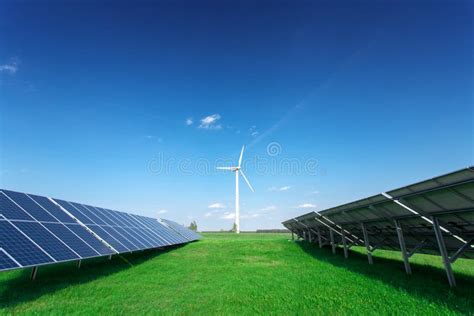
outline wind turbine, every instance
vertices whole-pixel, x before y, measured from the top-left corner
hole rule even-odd
[[[243,146],[241,151],[239,160],[238,162],[238,166],[234,167],[216,167],[216,169],[223,170],[227,170],[231,171],[235,173],[236,198],[235,199],[235,215],[236,233],[239,234],[240,232],[240,218],[239,195],[239,174],[241,174],[251,191],[254,192],[254,190],[241,168],[241,165],[243,156],[244,148],[246,146]]]

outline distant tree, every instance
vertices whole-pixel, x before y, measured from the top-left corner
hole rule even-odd
[[[237,231],[237,227],[236,223],[234,223],[232,229],[231,228],[230,232],[236,232]]]
[[[192,230],[196,232],[197,230],[197,224],[195,220],[191,222],[188,228],[191,230]]]

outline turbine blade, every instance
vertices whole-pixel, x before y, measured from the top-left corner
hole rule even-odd
[[[243,155],[245,145],[244,147],[243,145],[241,152],[238,164],[239,169],[241,166]]]
[[[252,192],[255,192],[249,181],[241,169],[240,170],[239,169],[240,173],[249,187]]]
[[[234,170],[235,167],[216,167],[216,169],[221,170],[232,170],[230,171]]]

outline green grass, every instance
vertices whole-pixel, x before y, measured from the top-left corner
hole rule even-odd
[[[37,281],[29,281],[29,271],[18,270],[0,274],[0,314],[60,314],[73,313],[84,314],[184,314],[188,315],[231,314],[247,315],[256,314],[300,315],[379,314],[474,314],[474,265],[472,261],[459,259],[454,265],[458,285],[456,289],[449,289],[439,256],[414,255],[412,262],[413,274],[410,278],[405,275],[399,253],[379,250],[375,253],[373,266],[368,265],[363,249],[356,249],[350,252],[350,259],[344,259],[341,250],[334,256],[328,248],[319,249],[315,244],[289,241],[289,234],[206,234],[203,240],[174,249],[133,254],[114,258],[110,261],[103,258],[84,262],[80,270],[73,263],[40,268]]]

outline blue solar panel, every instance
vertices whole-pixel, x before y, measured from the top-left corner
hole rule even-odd
[[[53,222],[57,222],[57,220],[46,211],[34,201],[24,193],[15,192],[11,191],[3,190],[3,192],[13,200],[17,204],[27,213],[38,221]]]
[[[95,257],[101,255],[99,252],[97,252],[90,246],[82,240],[75,234],[65,226],[59,223],[58,224],[54,223],[43,223],[47,228],[57,236],[64,242],[72,249],[82,257],[84,258],[91,257]],[[90,234],[86,232],[88,234],[89,234],[88,239],[96,239]]]
[[[152,241],[150,237],[146,235],[145,231],[135,231],[135,229],[131,227],[124,227],[123,229],[130,235],[134,237],[136,240],[140,241],[141,244],[144,245],[144,248],[153,248],[157,246],[155,242]]]
[[[99,214],[103,214],[104,217],[107,218],[110,223],[114,226],[118,226],[127,227],[128,225],[129,224],[124,221],[112,211],[104,208],[96,207],[95,208]]]
[[[144,238],[155,247],[161,247],[166,246],[171,244],[165,240],[163,237],[157,234],[157,232],[151,229],[143,222],[138,220],[136,215],[126,214],[128,213],[117,212],[130,223],[134,231],[136,231]]]
[[[84,228],[77,224],[66,224],[67,227],[71,230],[89,245],[102,255],[106,255],[115,254],[115,252],[113,251]]]
[[[54,199],[58,204],[70,213],[76,218],[84,224],[94,224],[92,220],[91,220],[86,216],[84,215],[70,204],[66,201],[57,199]]]
[[[135,215],[130,215],[143,227],[145,227],[147,232],[151,235],[156,237],[159,240],[166,245],[171,245],[176,243],[172,241],[172,240],[173,239],[166,236],[166,232],[159,232],[158,230],[141,218],[141,216]]]
[[[121,252],[127,252],[131,251],[119,242],[119,241],[109,234],[99,226],[95,225],[87,225],[87,227],[93,231],[95,233],[102,239],[112,246],[116,251]]]
[[[76,221],[68,215],[58,206],[52,202],[47,198],[46,197],[29,194],[28,195],[45,209],[53,216],[63,223],[76,223]]]
[[[155,226],[156,224],[158,228],[158,229],[162,229],[166,230],[169,235],[173,237],[174,240],[178,243],[185,243],[190,241],[178,233],[176,231],[161,223],[156,220],[153,220]]]
[[[0,250],[0,270],[6,270],[16,268],[20,266],[14,262],[1,248]]]
[[[175,222],[169,220],[163,219],[162,220],[163,222],[171,228],[173,229],[184,237],[190,241],[198,240],[201,236],[199,235],[193,231]]]
[[[56,199],[6,190],[0,190],[0,271],[5,270],[85,258],[89,258],[167,246],[187,242],[185,238],[172,229],[152,218]]]
[[[19,207],[15,204],[2,192],[0,192],[0,214],[2,214],[5,218],[10,219],[30,220],[34,219],[30,216]]]
[[[143,230],[137,231],[130,229],[134,227],[134,225],[118,211],[108,210],[110,209],[96,208],[99,210],[108,215],[109,217],[114,219],[114,221],[124,229],[128,235],[126,236],[131,236],[132,240],[136,241],[143,249],[156,247],[155,244],[148,234]]]
[[[107,223],[102,220],[99,216],[82,205],[78,203],[72,202],[68,202],[71,204],[83,214],[93,221],[94,224],[101,225],[107,225]]]
[[[29,266],[49,263],[53,263],[54,261],[16,229],[13,225],[4,220],[0,220],[0,248],[4,249],[23,266]]]
[[[129,241],[140,249],[152,248],[155,247],[152,243],[148,242],[149,238],[144,232],[136,232],[126,229],[132,227],[131,223],[124,218],[119,212],[107,209],[97,207],[87,206],[88,208],[97,212],[96,214],[101,214],[106,221],[111,224],[114,228],[116,230]]]
[[[139,248],[133,244],[122,235],[117,229],[113,228],[110,226],[99,226],[124,246],[130,250],[136,251],[134,250],[138,250],[141,248]]]
[[[127,241],[131,243],[133,247],[136,247],[136,251],[138,249],[143,249],[148,248],[142,244],[136,239],[132,236],[126,231],[125,231],[123,227],[114,227],[112,228],[116,231],[126,239]]]
[[[90,206],[88,205],[83,205],[86,207],[90,210],[92,211],[99,217],[108,225],[116,226],[118,224],[114,221],[106,215],[101,208],[97,207]]]
[[[162,235],[173,244],[178,244],[187,242],[187,240],[183,237],[174,231],[155,220],[148,218],[145,217],[144,220],[146,220],[148,224],[149,223],[150,227],[156,231],[161,235]]]
[[[35,222],[24,222],[12,221],[13,224],[29,237],[44,250],[57,261],[61,261],[79,259],[79,257],[67,247],[63,243],[40,224]]]
[[[158,232],[145,222],[139,218],[141,217],[137,215],[130,214],[130,215],[137,224],[136,227],[138,227],[137,229],[145,231],[148,237],[149,236],[160,248],[164,245],[171,245],[172,243],[162,235],[158,233]]]

